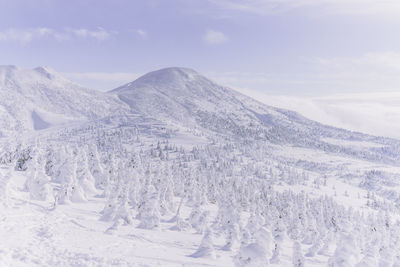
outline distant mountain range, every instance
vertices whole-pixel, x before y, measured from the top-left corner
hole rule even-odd
[[[106,93],[88,89],[69,81],[49,68],[39,67],[32,70],[22,70],[12,66],[1,66],[0,71],[0,132],[4,137],[17,133],[41,130],[74,122],[82,122],[101,119],[107,117],[125,117],[131,114],[156,120],[165,125],[173,125],[201,131],[205,136],[217,134],[240,140],[252,139],[263,140],[272,143],[314,148],[332,152],[338,151],[355,156],[373,160],[396,162],[399,156],[398,149],[400,142],[392,139],[372,136],[327,126],[305,118],[295,112],[268,106],[226,87],[218,85],[195,71],[187,68],[167,68],[151,72],[131,82]],[[326,139],[361,141],[370,141],[383,145],[385,149],[358,147],[344,147]]]

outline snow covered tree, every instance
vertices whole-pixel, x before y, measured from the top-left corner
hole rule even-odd
[[[99,189],[103,189],[106,187],[106,183],[107,183],[103,167],[102,166],[99,153],[98,152],[97,146],[94,144],[92,144],[87,146],[87,154],[88,166],[89,170],[95,181],[95,187]]]
[[[255,234],[256,241],[247,245],[241,247],[235,257],[235,266],[240,267],[249,266],[253,267],[257,267],[268,266],[270,262],[270,260],[272,253],[272,247],[271,249],[272,241],[272,236],[270,231],[263,227]]]
[[[359,263],[356,264],[355,267],[367,267],[378,266],[378,260],[379,250],[377,242],[378,240],[375,239],[375,240],[370,243],[364,252],[364,256]]]
[[[191,255],[191,257],[200,258],[208,258],[215,259],[216,255],[213,243],[213,233],[209,227],[206,227],[201,243],[199,247],[196,252]]]
[[[280,214],[278,218],[276,221],[274,226],[273,231],[274,242],[275,244],[272,257],[270,261],[273,264],[279,264],[280,262],[280,255],[282,247],[283,242],[285,242],[288,238],[286,234],[286,230],[281,216]]]
[[[146,193],[145,198],[142,203],[143,207],[142,206],[142,211],[140,215],[140,223],[138,227],[140,228],[151,229],[158,227],[160,224],[159,200],[159,193],[158,193],[153,185],[149,185]]]
[[[77,183],[82,190],[85,197],[87,199],[89,195],[96,195],[99,193],[98,192],[95,186],[95,180],[92,174],[89,169],[89,165],[87,151],[86,153],[85,149],[86,148],[82,149],[77,148],[75,152],[76,156],[76,175]]]
[[[61,159],[57,167],[59,174],[57,181],[60,183],[60,187],[56,196],[56,203],[62,204],[66,204],[70,202],[83,202],[87,201],[85,194],[83,190],[77,180],[76,175],[77,166],[76,157],[72,149],[67,147],[63,147],[61,151]]]
[[[305,265],[305,260],[303,256],[301,245],[298,241],[294,241],[293,246],[293,255],[292,257],[293,267],[304,267]]]
[[[354,236],[349,232],[340,232],[339,238],[336,249],[333,256],[329,259],[328,264],[329,267],[350,267],[355,266],[359,259],[359,254],[358,247],[355,240]]]
[[[51,178],[46,174],[45,169],[45,158],[42,151],[38,148],[35,148],[31,154],[32,158],[28,164],[28,173],[27,171],[28,176],[25,183],[25,189],[29,191],[31,198],[37,200],[44,200],[42,201],[48,200],[52,197],[52,193],[51,188],[49,183]]]

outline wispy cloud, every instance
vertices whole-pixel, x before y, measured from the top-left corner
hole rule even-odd
[[[310,60],[324,67],[332,69],[353,69],[375,71],[400,71],[400,52],[386,51],[384,52],[372,52],[356,57],[344,57],[322,58],[318,57]]]
[[[383,52],[371,52],[359,56],[345,57],[322,57],[300,58],[297,62],[299,69],[293,70],[274,72],[209,72],[207,75],[222,84],[230,86],[234,88],[248,88],[267,92],[275,94],[283,94],[290,93],[294,95],[305,96],[312,96],[336,93],[353,92],[351,93],[370,92],[378,92],[395,91],[400,88],[400,52],[392,51],[387,51]]]
[[[147,32],[145,30],[141,29],[138,29],[137,28],[136,33],[143,37],[147,35]]]
[[[128,31],[130,34],[134,34],[135,35],[143,38],[147,37],[148,33],[146,30],[139,28],[131,28],[133,29],[128,29]]]
[[[207,30],[203,37],[203,39],[207,44],[211,44],[212,45],[225,43],[228,39],[226,35],[223,33],[218,31],[212,30]]]
[[[11,28],[0,32],[0,41],[10,41],[17,42],[25,44],[31,42],[33,38],[42,37],[48,35],[52,33],[52,30],[47,28],[25,29],[26,30],[16,29]]]
[[[47,38],[52,38],[58,41],[66,41],[76,39],[94,39],[99,41],[103,41],[109,39],[115,32],[108,31],[100,27],[96,29],[91,30],[84,28],[66,28],[62,30],[56,30],[51,28],[43,27],[38,28],[31,28],[25,29],[15,28],[11,28],[0,31],[0,41],[7,42],[16,42],[26,44],[36,39]]]
[[[63,32],[72,37],[87,38],[92,38],[97,40],[102,41],[109,39],[114,32],[110,32],[100,27],[98,29],[94,30],[89,30],[84,28],[74,29],[67,28],[67,29]]]
[[[338,14],[379,15],[386,14],[396,15],[400,14],[400,1],[394,0],[387,0],[383,1],[379,0],[207,0],[211,3],[223,9],[229,10],[233,10],[258,14],[270,14],[289,11],[294,9],[311,8],[317,8],[324,11],[324,13]]]

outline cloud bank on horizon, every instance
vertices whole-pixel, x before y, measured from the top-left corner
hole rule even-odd
[[[319,0],[315,1],[311,0],[246,0],[248,1],[240,0],[207,0],[215,5],[228,10],[235,10],[243,12],[248,12],[258,14],[272,14],[286,12],[296,9],[316,8],[320,11],[324,11],[324,14],[364,15],[372,16],[387,15],[400,15],[400,2],[395,0],[380,1],[378,0]]]
[[[255,91],[243,89],[239,91],[255,98],[259,101],[272,106],[293,110],[308,118],[324,124],[359,132],[367,133],[373,135],[390,137],[400,139],[400,92],[390,92],[355,94],[343,94],[320,97],[299,97],[280,95],[268,95]]]
[[[55,30],[50,28],[43,27],[39,28],[34,28],[20,29],[10,28],[6,29],[0,33],[0,41],[5,42],[15,42],[23,44],[27,44],[31,42],[35,39],[46,38],[53,38],[58,41],[67,41],[76,38],[91,38],[95,39],[99,41],[103,41],[109,39],[111,35],[116,33],[106,31],[106,30],[100,27],[94,30],[90,30],[83,28],[75,29],[67,28],[60,31]]]

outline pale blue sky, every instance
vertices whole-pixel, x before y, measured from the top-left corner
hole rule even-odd
[[[167,66],[181,66],[193,68],[219,82],[237,88],[245,88],[272,94],[319,95],[348,92],[385,91],[397,91],[400,85],[400,34],[400,1],[356,0],[154,0],[147,1],[125,0],[71,0],[67,1],[35,0],[0,0],[0,65],[13,64],[25,69],[41,65],[49,66],[73,80],[94,89],[107,90],[129,81],[146,72]]]

